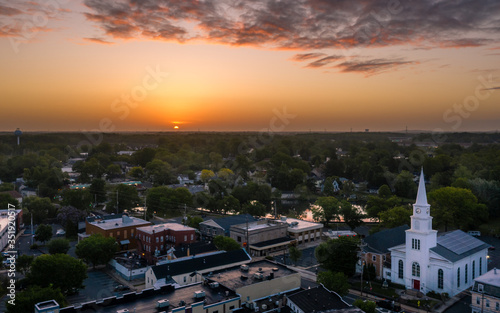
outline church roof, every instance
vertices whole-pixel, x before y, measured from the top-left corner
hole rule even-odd
[[[366,245],[365,249],[364,247],[365,252],[369,252],[373,253],[384,254],[389,252],[389,248],[397,246],[405,243],[405,237],[406,239],[405,231],[410,227],[407,225],[397,227],[381,231],[367,237],[363,240]]]
[[[420,176],[418,189],[416,201],[415,205],[424,206],[429,206],[428,202],[427,201],[426,190],[425,185],[425,181],[424,177],[423,168],[422,167]]]
[[[437,238],[437,246],[430,249],[432,251],[452,262],[455,262],[475,253],[488,248],[490,246],[482,241],[460,230],[454,230],[456,231],[448,232],[443,234]]]

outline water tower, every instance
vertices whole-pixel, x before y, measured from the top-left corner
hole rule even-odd
[[[16,137],[17,135],[17,145],[20,145],[20,136],[22,135],[22,131],[18,128],[17,128],[14,133],[15,135]]]

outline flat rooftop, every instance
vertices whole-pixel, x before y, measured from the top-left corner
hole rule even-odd
[[[285,223],[278,220],[269,221],[261,220],[257,221],[248,223],[248,231],[252,231],[269,228],[275,228],[281,226],[283,226]],[[245,230],[246,232],[247,227],[247,223],[242,223],[244,224],[239,224],[231,226],[232,228],[236,228]]]
[[[76,310],[82,313],[92,312],[107,313],[116,313],[118,310],[127,309],[131,312],[135,310],[142,313],[155,312],[171,312],[173,309],[185,306],[188,307],[195,303],[205,301],[205,307],[212,304],[239,297],[235,293],[223,286],[211,288],[200,283],[199,284],[191,285],[173,290],[163,292],[157,291],[154,295],[141,297],[130,297],[130,301],[121,301],[122,303],[106,306],[97,305],[93,304]],[[159,309],[156,308],[157,301],[165,299],[169,300],[171,306]],[[193,294],[198,291],[205,291],[205,297],[196,299]],[[70,312],[71,310],[62,309],[61,312]],[[126,294],[123,298],[128,298]],[[181,304],[182,300],[186,304]]]
[[[262,261],[253,262],[245,264],[250,268],[247,272],[240,269],[240,265],[215,272],[208,278],[232,290],[263,281],[264,280],[255,279],[253,275],[261,270],[265,280],[270,273],[274,273],[274,278],[278,278],[295,274],[296,272],[282,265],[266,260],[260,260]]]
[[[89,220],[88,223],[96,226],[102,229],[107,230],[120,228],[134,226],[139,226],[150,225],[151,223],[147,221],[138,218],[132,217],[128,217],[125,219],[121,218],[109,219],[103,219],[101,220],[97,219],[91,222]]]
[[[493,286],[500,287],[500,269],[495,268],[480,276],[474,279],[478,283],[485,284]]]
[[[286,222],[288,225],[288,232],[299,232],[311,230],[316,229],[320,229],[324,226],[320,223],[311,222],[293,218],[285,217],[281,217],[283,218],[279,220]]]
[[[148,226],[138,227],[137,230],[139,230],[149,234],[152,234],[154,229],[155,232],[159,232],[170,229],[170,230],[179,231],[195,231],[195,229],[178,223],[163,223],[165,224],[152,225]]]

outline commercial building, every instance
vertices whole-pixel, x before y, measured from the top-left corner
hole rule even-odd
[[[231,251],[219,251],[215,253],[196,256],[190,259],[186,259],[167,261],[163,264],[149,267],[146,272],[145,279],[146,288],[157,288],[168,284],[172,284],[176,286],[182,286],[197,283],[203,281],[203,276],[220,269],[247,263],[251,261],[251,257],[242,249]]]
[[[100,234],[106,237],[114,237],[119,244],[121,250],[133,249],[137,247],[135,236],[138,234],[136,228],[152,224],[150,222],[123,214],[121,215],[112,215],[93,217],[88,217],[86,220],[86,234],[81,235],[83,237],[95,234]]]
[[[210,239],[214,237],[219,235],[226,236],[230,235],[230,226],[248,222],[250,223],[256,221],[254,217],[249,214],[241,214],[239,215],[233,215],[219,218],[215,219],[210,219],[200,223],[200,231],[202,239]]]
[[[22,209],[16,209],[10,210],[4,209],[6,210],[0,210],[0,251],[9,246],[8,245],[9,239],[14,239],[8,236],[16,235],[21,228],[22,222]],[[12,233],[12,229],[9,233],[9,226],[14,226],[14,230]],[[14,249],[6,249],[9,250],[16,250]]]
[[[288,224],[287,235],[297,242],[300,246],[314,241],[320,240],[323,228],[323,224],[319,223],[311,222],[293,218],[282,216],[279,220]]]
[[[499,312],[500,310],[500,271],[495,268],[473,280],[474,282],[471,292],[471,303],[472,313],[478,313],[482,312],[486,313]]]
[[[184,244],[189,244],[196,241],[196,229],[177,223],[166,223],[164,224],[154,225],[139,227],[137,229],[137,248],[139,253],[147,260],[149,264],[153,264],[161,255],[166,255],[169,249]]]
[[[243,247],[247,247],[248,244],[249,251],[252,256],[264,256],[270,253],[286,249],[293,240],[287,236],[287,230],[289,226],[284,221],[265,219],[250,223],[247,223],[230,226],[230,237],[239,243]]]

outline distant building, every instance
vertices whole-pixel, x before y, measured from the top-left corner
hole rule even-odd
[[[405,233],[410,227],[406,225],[381,231],[366,237],[363,239],[364,247],[362,252],[364,257],[362,260],[366,265],[370,264],[374,265],[377,278],[386,277],[389,279],[391,278],[391,256],[389,248],[404,244],[405,242]],[[384,276],[384,266],[386,268],[386,272]],[[360,264],[360,269],[361,269],[362,264]]]
[[[143,226],[151,225],[150,222],[134,217],[130,217],[125,214],[120,215],[111,215],[96,217],[88,217],[86,220],[86,234],[83,235],[101,234],[105,237],[114,237],[119,244],[121,250],[126,250],[136,248],[137,245],[135,237],[137,233],[137,228]]]
[[[184,244],[189,244],[195,242],[196,238],[196,229],[176,223],[167,223],[163,224],[138,227],[137,230],[137,248],[139,253],[147,260],[149,264],[153,264],[160,255],[165,255],[170,248]]]
[[[35,304],[35,313],[59,313],[60,311],[60,307],[58,303],[54,300],[48,300],[50,301],[46,301]]]
[[[10,195],[10,196],[18,201],[19,205],[21,205],[22,204],[23,196],[18,192],[14,190],[10,190],[12,191],[6,191],[0,192],[0,194],[6,194]]]
[[[472,313],[478,313],[483,312],[487,313],[500,311],[500,271],[495,268],[473,280],[474,282],[471,292],[471,303]]]
[[[21,228],[23,224],[22,223],[22,210],[20,209],[12,210],[10,214],[8,209],[4,210],[0,210],[0,250],[2,250],[8,246],[9,234],[9,222],[13,219],[11,218],[9,219],[10,216],[14,215],[15,227],[16,227],[15,234],[17,234]],[[10,250],[16,250],[14,249],[7,249]]]
[[[489,245],[459,230],[445,233],[437,237],[437,231],[432,229],[432,217],[430,213],[430,206],[427,202],[423,171],[421,171],[416,202],[413,206],[413,214],[411,218],[411,228],[406,231],[405,244],[390,248],[391,254],[391,281],[406,286],[407,290],[425,294],[430,291],[447,294],[453,296],[471,287],[474,279],[487,271],[487,254]]]
[[[253,222],[230,226],[230,237],[239,243],[242,247],[246,247],[248,245],[250,254],[253,256],[265,256],[272,252],[285,250],[293,240],[287,234],[288,225],[284,222],[276,220],[261,220]]]
[[[280,220],[288,224],[287,233],[292,239],[296,240],[299,245],[305,245],[305,244],[316,240],[320,240],[323,228],[323,224],[319,223],[311,222],[298,219],[281,216]]]
[[[227,252],[219,252],[211,254],[197,256],[190,259],[173,260],[164,264],[149,267],[145,274],[146,279],[145,283],[147,288],[153,287],[157,288],[169,284],[183,286],[203,281],[203,276],[217,270],[247,263],[251,261],[251,257],[247,254],[245,250],[241,249]]]
[[[240,214],[238,215],[234,215],[213,219],[207,220],[200,223],[200,231],[202,238],[206,238],[210,239],[219,235],[226,236],[230,235],[230,226],[249,222],[253,222],[257,220],[249,214]]]

